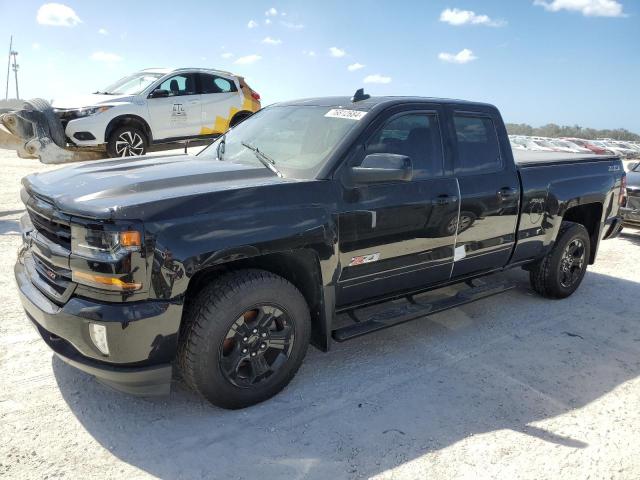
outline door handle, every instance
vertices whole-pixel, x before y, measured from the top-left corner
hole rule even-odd
[[[497,191],[497,197],[501,200],[506,200],[511,198],[515,196],[517,192],[514,188],[510,187],[503,187]]]
[[[441,195],[437,197],[432,199],[431,203],[436,206],[442,206],[454,203],[458,200],[456,196],[446,195]]]

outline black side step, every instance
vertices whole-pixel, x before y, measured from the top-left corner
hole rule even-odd
[[[406,297],[406,303],[401,304],[395,303],[385,309],[378,310],[367,318],[360,320],[353,324],[333,330],[332,335],[333,339],[339,342],[345,341],[379,330],[391,327],[409,321],[453,308],[513,289],[516,285],[505,281],[499,283],[474,285],[471,281],[466,283],[471,286],[449,297],[436,300],[430,302],[425,299],[417,299],[413,297]],[[349,312],[350,316],[357,319],[357,309]]]

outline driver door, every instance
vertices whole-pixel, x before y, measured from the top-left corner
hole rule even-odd
[[[413,167],[413,179],[405,181],[344,185],[342,195],[343,200],[338,221],[341,270],[337,290],[337,305],[342,306],[393,293],[413,290],[449,279],[453,263],[455,236],[458,218],[459,197],[457,181],[445,167],[442,138],[440,129],[442,114],[436,106],[432,109],[402,111],[391,115],[374,129],[352,155],[343,176],[348,177],[351,167],[360,165],[365,156],[372,153],[391,153],[409,156]]]
[[[163,140],[190,137],[199,135],[200,130],[202,113],[201,96],[198,92],[196,74],[184,73],[175,75],[163,81],[153,90],[165,90],[169,92],[167,97],[148,98],[147,102],[149,113],[149,118],[154,140]]]

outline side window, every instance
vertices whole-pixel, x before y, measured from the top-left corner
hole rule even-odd
[[[225,93],[236,92],[237,88],[234,82],[228,79],[221,77],[213,75],[205,74],[200,74],[201,86],[202,94]]]
[[[443,175],[443,155],[440,129],[437,115],[422,113],[408,113],[391,119],[376,132],[365,144],[365,155],[373,153],[389,153],[405,155],[411,158],[414,170],[414,178],[425,178]]]
[[[179,75],[176,75],[166,80],[159,85],[157,88],[169,91],[169,96],[179,96],[196,94],[195,78],[193,74],[183,74]]]
[[[493,172],[501,169],[502,165],[497,134],[493,121],[489,117],[479,116],[454,115],[454,121],[457,139],[458,157],[456,167],[456,172],[461,174]]]

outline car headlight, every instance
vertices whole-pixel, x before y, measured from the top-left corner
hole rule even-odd
[[[99,230],[87,228],[79,225],[71,225],[71,249],[72,253],[90,259],[111,261],[119,259],[127,253],[133,251],[139,251],[141,247],[141,232],[134,230],[121,231],[115,230]]]
[[[142,233],[136,230],[98,229],[90,228],[80,225],[71,225],[71,252],[76,257],[95,262],[117,262],[130,253],[140,251],[142,247]],[[94,287],[108,290],[123,291],[139,290],[143,286],[140,282],[133,279],[132,272],[123,272],[119,274],[112,274],[93,271],[87,271],[86,267],[78,269],[72,267],[72,281]]]
[[[91,106],[93,107],[88,107],[82,108],[78,111],[77,116],[78,117],[84,117],[93,115],[104,112],[108,110],[114,106]]]

